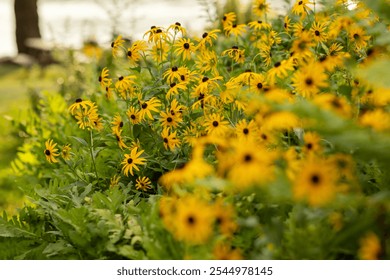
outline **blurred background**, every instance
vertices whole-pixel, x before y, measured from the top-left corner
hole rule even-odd
[[[111,41],[119,34],[130,40],[142,39],[144,33],[154,26],[166,27],[179,21],[187,30],[190,36],[200,36],[207,28],[219,28],[221,15],[233,11],[237,13],[240,22],[248,22],[252,5],[251,0],[116,0],[0,0],[0,160],[0,213],[4,210],[11,214],[16,213],[16,208],[26,202],[18,187],[12,166],[18,152],[22,152],[24,142],[27,136],[23,131],[30,111],[37,110],[42,93],[58,92],[64,95],[74,92],[84,92],[94,90],[93,85],[87,83],[95,80],[96,70],[105,63],[104,53],[109,53]],[[281,13],[295,1],[285,0],[268,1],[274,14]],[[85,46],[100,48],[103,54],[103,59],[92,61],[85,57]]]

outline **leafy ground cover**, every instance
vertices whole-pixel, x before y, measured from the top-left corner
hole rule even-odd
[[[236,12],[226,11],[218,21],[220,28],[210,27],[198,36],[192,35],[178,22],[168,27],[152,26],[143,37],[132,41],[116,36],[107,52],[92,44],[85,45],[83,61],[72,51],[61,54],[68,73],[62,80],[59,92],[40,92],[25,120],[14,124],[25,138],[12,165],[19,185],[31,202],[11,218],[5,212],[0,220],[0,253],[2,258],[39,259],[355,259],[389,259],[389,174],[390,116],[389,112],[390,92],[385,68],[389,61],[389,12],[380,3],[339,1],[296,1],[286,15],[272,18],[267,1],[257,0],[253,2],[252,16],[239,23]]]

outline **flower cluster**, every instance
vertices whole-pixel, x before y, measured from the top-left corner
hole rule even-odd
[[[101,67],[95,82],[96,93],[86,98],[78,98],[68,109],[80,131],[89,131],[90,141],[83,143],[90,149],[93,184],[110,189],[135,187],[136,196],[149,197],[150,213],[157,209],[158,224],[177,242],[185,245],[180,257],[222,258],[295,258],[294,254],[283,256],[284,245],[294,251],[293,238],[306,240],[296,228],[310,220],[310,213],[317,217],[315,230],[331,229],[330,237],[345,229],[356,213],[345,207],[345,202],[365,200],[374,191],[365,184],[374,169],[382,173],[381,165],[374,162],[368,164],[363,161],[373,155],[360,155],[366,140],[378,135],[377,141],[390,134],[390,88],[382,83],[374,83],[368,74],[378,59],[389,59],[389,47],[375,42],[375,25],[388,35],[389,30],[376,14],[360,2],[351,10],[349,1],[333,1],[330,9],[319,9],[314,0],[296,1],[289,12],[283,17],[272,18],[269,4],[264,0],[254,0],[252,6],[252,18],[240,23],[236,12],[227,10],[220,19],[221,29],[211,28],[198,37],[188,35],[188,31],[178,22],[168,27],[152,26],[142,38],[133,42],[118,36],[111,44],[113,63]],[[352,253],[361,258],[379,258],[382,228],[377,227],[375,233],[365,227]],[[57,163],[58,151],[49,139],[43,152],[50,163]],[[273,236],[273,232],[283,227],[290,236]],[[69,146],[64,146],[62,154],[64,159],[71,160]],[[325,257],[341,257],[339,248]],[[378,189],[384,188],[376,179],[369,184]],[[206,243],[212,250],[194,252]],[[153,240],[153,229],[144,226]],[[86,153],[73,161],[85,159]],[[311,258],[309,250],[303,257]],[[256,247],[255,253],[251,253],[252,246]]]

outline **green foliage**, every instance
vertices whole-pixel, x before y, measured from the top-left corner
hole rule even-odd
[[[0,220],[0,259],[188,259],[238,258],[257,259],[340,259],[389,258],[390,243],[388,236],[390,225],[390,176],[387,171],[390,161],[390,128],[384,119],[389,116],[389,85],[386,70],[389,59],[387,13],[382,0],[368,5],[384,19],[376,21],[372,11],[366,20],[358,12],[366,14],[367,10],[350,11],[344,6],[329,6],[320,16],[341,21],[337,35],[326,25],[328,39],[321,41],[313,30],[317,14],[310,8],[287,13],[291,21],[303,26],[294,31],[287,31],[285,19],[278,17],[270,19],[266,13],[257,19],[252,5],[245,12],[247,16],[238,15],[239,2],[230,0],[221,11],[216,2],[198,1],[204,6],[210,21],[217,26],[223,13],[237,11],[237,24],[243,24],[254,18],[253,24],[272,24],[259,30],[244,26],[242,32],[221,25],[215,39],[205,44],[201,38],[179,37],[179,24],[170,33],[158,28],[150,30],[148,52],[139,50],[139,60],[131,62],[132,48],[142,47],[142,43],[122,42],[120,36],[113,42],[110,51],[101,50],[81,63],[76,50],[58,53],[66,73],[58,90],[34,90],[31,96],[32,108],[22,119],[13,121],[15,133],[24,138],[11,165],[18,183],[28,200],[15,216],[9,217],[5,211]],[[178,54],[176,43],[181,38],[198,45],[187,60]],[[166,94],[177,82],[186,87],[170,98]],[[165,43],[167,47],[166,56],[153,54],[153,48],[162,48]],[[131,108],[143,112],[136,122],[129,114]],[[187,68],[188,72],[170,79],[180,67]],[[302,29],[311,34],[307,42],[295,44],[306,36]],[[344,20],[357,30],[343,29]],[[182,107],[175,112],[173,99]],[[177,125],[172,125],[172,118],[180,118]],[[158,103],[155,110],[147,111],[153,104]],[[382,118],[369,118],[377,112]],[[171,147],[167,143],[181,140]],[[253,129],[255,136],[246,136]],[[314,90],[309,86],[318,82]],[[279,73],[278,67],[287,67]],[[163,114],[170,114],[170,121]],[[305,44],[310,45],[304,53]]]

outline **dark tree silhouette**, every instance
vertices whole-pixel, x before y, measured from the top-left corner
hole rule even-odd
[[[37,0],[14,0],[14,8],[16,28],[16,41],[17,45],[18,53],[28,54],[34,57],[37,57],[37,50],[28,45],[28,39],[41,38],[39,27],[39,19],[37,7]]]

